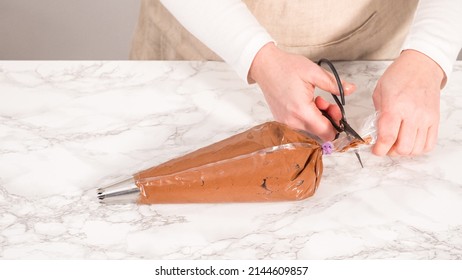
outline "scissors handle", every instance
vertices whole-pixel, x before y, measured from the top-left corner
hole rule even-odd
[[[326,110],[320,110],[323,116],[327,118],[331,123],[334,128],[336,129],[338,133],[340,133],[344,131],[344,128],[336,123],[334,119],[328,114]]]
[[[333,94],[332,94],[336,102],[342,109],[342,114],[343,112],[343,106],[341,105],[345,105],[345,101],[343,85],[342,84],[338,73],[331,61],[325,58],[321,58],[318,62],[318,65],[321,66],[323,62],[324,63],[327,64],[331,70],[336,80],[338,86],[339,92],[339,94],[341,98],[341,103],[339,99]]]
[[[330,121],[332,125],[338,132],[335,138],[336,140],[341,132],[345,132],[350,141],[352,137],[364,142],[365,142],[361,136],[349,125],[346,119],[344,110],[345,100],[343,87],[339,76],[335,68],[331,62],[327,59],[321,58],[318,63],[319,67],[323,63],[327,64],[331,70],[334,76],[338,86],[340,98],[340,100],[335,94],[331,93],[331,94],[339,108],[341,112],[342,117],[338,124],[334,120],[325,110],[321,110],[322,115]],[[362,167],[363,165],[360,157],[358,151],[354,151]]]

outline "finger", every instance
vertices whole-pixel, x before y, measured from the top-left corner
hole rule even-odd
[[[301,116],[301,120],[306,120],[304,126],[305,124],[305,130],[319,137],[324,141],[330,141],[334,139],[337,133],[328,119],[324,117],[314,103],[311,103],[303,112]]]
[[[406,156],[410,155],[412,152],[416,138],[417,133],[417,129],[414,125],[409,122],[402,121],[399,131],[398,136],[396,143],[396,151],[399,155]]]
[[[342,117],[341,111],[339,107],[335,104],[332,104],[328,102],[323,98],[321,96],[317,96],[315,100],[315,104],[318,109],[326,111],[334,120],[338,123]]]
[[[393,145],[390,149],[387,154],[388,156],[393,157],[399,156],[399,155],[396,151],[396,145]]]
[[[426,153],[434,149],[435,146],[437,141],[438,133],[438,124],[435,124],[428,129],[425,146],[424,147],[424,152],[426,152]]]
[[[353,93],[356,89],[356,85],[353,83],[348,82],[341,80],[344,91],[345,96],[346,95],[349,95]]]
[[[389,113],[381,113],[379,117],[377,124],[378,124],[378,130],[377,141],[372,150],[375,155],[382,156],[386,155],[390,150],[395,143],[397,139],[401,124],[401,118]]]
[[[417,132],[416,138],[415,138],[413,150],[412,149],[411,155],[421,155],[424,151],[425,146],[427,139],[427,135],[428,129],[418,129]]]
[[[381,97],[381,90],[379,85],[377,85],[373,93],[372,97],[374,106],[377,112],[378,111],[381,109],[382,102]]]
[[[321,67],[315,64],[314,65],[315,69],[312,76],[311,74],[309,77],[310,80],[308,82],[325,91],[338,95],[340,94],[337,82],[334,75]],[[353,93],[356,88],[355,84],[344,81],[341,81],[344,90],[344,94],[347,95]]]

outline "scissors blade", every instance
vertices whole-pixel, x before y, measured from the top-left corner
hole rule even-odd
[[[351,126],[345,121],[343,121],[344,131],[348,134],[349,134],[355,138],[362,141],[362,142],[366,142],[365,141]]]

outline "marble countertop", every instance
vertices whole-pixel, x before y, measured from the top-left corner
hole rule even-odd
[[[324,155],[324,174],[316,194],[307,200],[294,202],[229,204],[119,205],[100,204],[96,198],[96,188],[129,176],[138,171],[212,143],[271,119],[271,115],[258,87],[245,85],[226,64],[217,62],[88,62],[4,61],[0,63],[0,258],[8,259],[297,259],[462,259],[462,174],[460,166],[462,155],[462,62],[456,64],[454,73],[441,98],[441,122],[438,145],[434,151],[424,156],[408,158],[375,157],[368,150],[360,152],[366,168],[360,168],[353,153]],[[351,119],[361,119],[373,113],[371,96],[377,79],[390,62],[350,62],[336,64],[342,76],[356,83],[358,87],[356,94],[347,98],[347,113]]]

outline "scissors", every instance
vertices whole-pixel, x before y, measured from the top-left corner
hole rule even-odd
[[[332,63],[327,59],[323,58],[318,61],[319,67],[323,63],[327,64],[331,70],[336,80],[339,90],[341,102],[336,94],[331,94],[341,111],[342,117],[338,125],[329,114],[325,110],[321,110],[322,115],[327,118],[338,132],[335,138],[336,140],[341,132],[345,132],[349,141],[351,141],[354,138],[359,140],[365,142],[361,136],[348,124],[345,114],[344,106],[345,104],[345,99],[343,87],[338,73]],[[356,150],[355,154],[362,168],[364,167],[361,159],[359,154]]]

